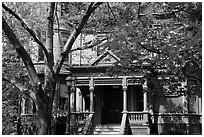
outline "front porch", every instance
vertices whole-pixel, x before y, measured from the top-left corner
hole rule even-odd
[[[171,119],[172,116],[177,117],[178,119],[182,118],[176,126],[179,125],[180,126],[185,125],[188,127],[187,131],[181,133],[184,134],[201,134],[201,122],[197,120],[194,124],[197,127],[193,127],[192,115],[182,114],[165,114],[164,118],[163,114],[150,114],[147,107],[147,87],[145,79],[141,76],[131,77],[133,76],[121,76],[116,78],[104,77],[76,77],[76,81],[75,86],[80,90],[82,94],[81,99],[75,99],[78,100],[82,100],[83,96],[87,96],[85,100],[81,101],[81,105],[75,102],[74,104],[79,107],[74,107],[75,111],[71,113],[71,128],[72,134],[97,134],[98,128],[105,128],[106,133],[100,133],[103,134],[113,134],[113,133],[106,131],[114,131],[114,134],[158,134],[165,134],[165,128],[172,124],[164,121],[163,124],[161,121],[167,118]],[[200,119],[202,115],[194,115],[195,119]],[[120,129],[114,129],[112,128],[117,125],[118,125]],[[71,95],[76,97],[76,95]],[[111,124],[113,127],[110,127]]]
[[[138,75],[136,76],[120,76],[116,78],[108,77],[75,77],[75,85],[77,88],[76,92],[71,94],[71,99],[72,101],[70,105],[72,110],[70,118],[71,119],[72,131],[76,134],[84,133],[84,130],[82,133],[82,129],[87,129],[92,128],[92,132],[95,125],[105,125],[116,124],[121,126],[123,119],[123,114],[128,114],[129,122],[131,126],[138,125],[143,125],[148,126],[147,96],[146,90],[147,88],[146,82],[142,75]],[[87,123],[87,119],[92,119],[91,123],[92,127],[84,127]],[[62,88],[60,92],[64,92]],[[147,133],[150,130],[147,128]],[[59,112],[57,116],[60,116]]]

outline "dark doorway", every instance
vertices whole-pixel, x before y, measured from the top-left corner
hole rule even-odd
[[[65,120],[66,122],[66,117],[58,117],[57,120],[55,127],[55,134],[58,135],[65,135],[66,128],[66,124]]]
[[[108,86],[106,87],[104,92],[103,97],[102,117],[102,124],[119,124],[121,123],[122,113],[121,113],[123,109],[123,96],[122,87],[118,86],[119,87]]]

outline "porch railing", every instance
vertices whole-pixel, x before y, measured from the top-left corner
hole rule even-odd
[[[79,124],[85,124],[86,119],[89,117],[90,113],[91,112],[72,112],[70,113],[71,121],[72,119],[74,123]]]
[[[82,132],[83,135],[91,135],[93,133],[94,123],[94,113],[90,113],[86,121],[84,128]]]
[[[151,116],[151,120],[154,125],[157,126],[158,132],[158,134],[167,134],[170,132],[178,132],[182,134],[191,134],[189,135],[196,134],[201,134],[202,132],[202,115],[194,114],[189,114],[171,113],[164,113],[162,114],[155,114]],[[173,130],[170,130],[171,129]]]
[[[130,125],[131,124],[138,124],[136,125],[144,124],[148,124],[149,119],[149,115],[150,116],[148,112],[140,112],[134,111],[136,112],[128,112],[128,117]]]

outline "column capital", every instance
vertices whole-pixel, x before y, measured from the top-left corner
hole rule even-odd
[[[89,91],[94,91],[94,87],[92,85],[90,88],[89,86]]]
[[[127,90],[127,86],[123,86],[122,88],[123,90]]]
[[[94,91],[94,81],[93,77],[90,77],[89,84],[89,91]]]
[[[148,89],[147,83],[147,79],[144,79],[144,83],[142,85],[143,89],[146,90]]]
[[[123,90],[127,90],[127,84],[126,77],[124,77],[122,81],[122,84]]]

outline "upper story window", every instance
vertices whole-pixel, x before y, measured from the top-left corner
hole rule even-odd
[[[70,59],[70,63],[73,65],[81,66],[82,65],[88,65],[92,62],[97,58],[97,45],[94,46],[90,48],[85,48],[91,45],[96,37],[95,35],[91,34],[80,34],[77,38],[73,45],[72,50],[76,49],[80,49],[80,48],[84,50],[76,50],[70,53],[71,57]]]

